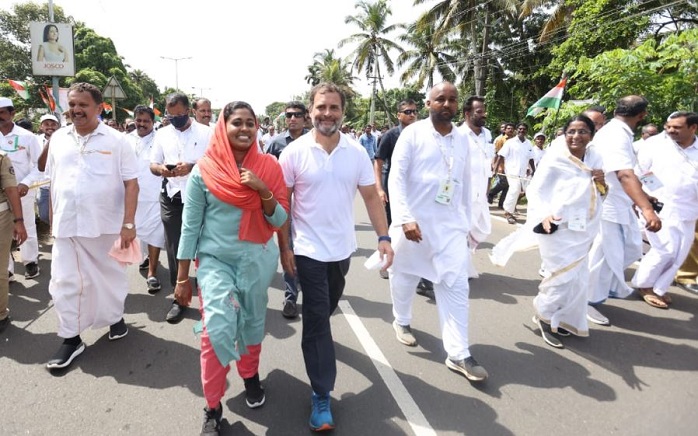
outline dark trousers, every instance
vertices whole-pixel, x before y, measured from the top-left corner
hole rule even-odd
[[[337,372],[334,344],[331,331],[330,317],[337,307],[345,286],[345,277],[348,271],[350,263],[350,258],[334,262],[322,262],[303,256],[295,256],[296,264],[300,285],[303,290],[302,321],[303,326],[302,339],[302,348],[306,369],[313,391],[318,394],[327,394],[333,391]]]
[[[298,288],[297,279],[296,275],[294,275],[284,272],[283,277],[285,285],[285,291],[284,296],[285,300],[290,300],[297,303],[298,293]],[[291,250],[293,249],[293,242],[291,226],[289,224],[289,242]]]
[[[509,186],[506,176],[502,175],[497,175],[495,185],[488,193],[488,200],[491,202],[497,194],[501,192],[498,202],[498,205],[501,209],[503,206],[504,200],[507,194]]]
[[[168,197],[163,184],[163,191],[160,196],[161,214],[161,219],[163,223],[165,232],[165,241],[168,264],[170,281],[172,286],[176,284],[178,272],[177,253],[181,234],[183,206],[180,193],[175,194],[172,198]]]
[[[387,196],[388,196],[388,200],[390,200],[388,188],[388,173],[382,173],[382,179],[383,189]],[[385,208],[388,226],[390,226],[392,221],[391,215],[390,204],[389,202],[385,204]]]

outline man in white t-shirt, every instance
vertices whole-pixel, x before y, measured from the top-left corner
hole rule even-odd
[[[276,135],[275,128],[273,124],[268,127],[268,131],[262,137],[260,147],[261,145],[263,151],[266,153],[269,146],[272,140]]]
[[[291,207],[293,248],[289,245],[287,228],[278,232],[281,261],[285,272],[297,275],[304,294],[302,308],[302,348],[306,369],[313,390],[310,426],[312,430],[321,431],[335,428],[330,408],[330,393],[334,388],[336,376],[336,362],[330,322],[330,317],[336,308],[344,289],[351,255],[357,248],[355,235],[353,205],[357,188],[363,199],[371,222],[378,235],[378,249],[386,261],[384,269],[391,265],[393,256],[385,213],[376,188],[371,162],[363,147],[339,132],[344,114],[346,100],[340,89],[335,84],[321,83],[312,89],[310,95],[310,114],[314,128],[310,132],[287,145],[280,157],[280,163],[292,203]]]
[[[177,280],[178,264],[176,257],[179,244],[186,187],[189,175],[195,164],[203,155],[209,144],[212,132],[208,126],[192,120],[189,116],[190,106],[188,97],[180,93],[173,93],[167,97],[166,110],[170,124],[157,130],[154,140],[151,156],[150,170],[155,175],[163,178],[160,200],[161,216],[165,232],[165,243],[168,262],[170,283],[174,289]],[[166,322],[173,323],[180,322],[184,315],[184,308],[174,300],[166,316]]]
[[[517,124],[517,136],[506,141],[498,153],[494,166],[496,169],[503,161],[509,187],[504,203],[505,217],[510,224],[517,224],[514,215],[519,198],[524,188],[524,181],[528,176],[532,176],[535,170],[533,146],[526,136],[529,127],[523,123]]]
[[[609,325],[609,319],[599,312],[597,307],[610,296],[621,298],[627,297],[633,290],[625,282],[625,269],[642,256],[642,241],[633,206],[639,207],[647,231],[655,232],[661,229],[661,222],[634,171],[636,164],[636,157],[632,149],[633,131],[646,115],[648,102],[644,97],[631,95],[618,100],[613,118],[594,136],[593,142],[596,149],[602,156],[606,182],[609,188],[602,210],[601,229],[592,246],[589,257],[590,276],[587,315],[588,321],[601,325]]]
[[[650,123],[642,127],[641,132],[641,138],[633,142],[633,149],[636,155],[638,154],[640,149],[646,142],[650,138],[658,134],[659,132],[655,124]]]

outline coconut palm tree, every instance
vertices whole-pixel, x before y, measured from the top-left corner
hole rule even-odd
[[[420,88],[426,83],[426,90],[432,89],[434,82],[434,76],[437,72],[446,81],[454,82],[456,77],[453,67],[457,61],[457,57],[447,52],[447,42],[436,36],[435,22],[418,20],[407,28],[406,33],[398,38],[413,47],[400,54],[397,59],[397,67],[407,66],[400,78],[402,84],[407,84],[411,78],[416,77],[416,85]]]
[[[390,51],[394,50],[400,53],[404,51],[398,44],[385,36],[399,28],[405,27],[401,24],[387,24],[388,17],[393,14],[386,0],[378,0],[373,3],[361,0],[354,5],[360,12],[356,15],[350,15],[345,18],[345,24],[355,24],[360,31],[340,41],[338,45],[340,48],[349,43],[357,43],[356,47],[350,56],[354,58],[353,67],[357,72],[364,71],[367,78],[377,80],[381,88],[385,94],[381,72],[381,64],[383,64],[388,74],[394,74],[394,63],[390,56]],[[372,108],[375,95],[375,81],[372,99]]]
[[[313,86],[323,82],[330,82],[340,87],[348,98],[355,96],[355,91],[352,89],[354,78],[351,73],[350,67],[343,59],[336,57],[334,49],[325,49],[324,51],[315,53],[312,64],[308,66],[308,73],[305,77],[306,82]]]

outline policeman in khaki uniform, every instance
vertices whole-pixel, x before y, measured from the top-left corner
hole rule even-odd
[[[7,265],[9,260],[12,238],[16,240],[18,244],[22,244],[27,238],[27,233],[24,225],[20,200],[13,168],[10,160],[4,151],[0,151],[0,265]],[[9,326],[10,322],[8,305],[9,299],[9,275],[0,273],[0,334]]]

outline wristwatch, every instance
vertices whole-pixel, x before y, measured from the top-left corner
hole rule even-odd
[[[135,224],[131,223],[124,223],[122,226],[124,229],[131,230],[135,229]]]

